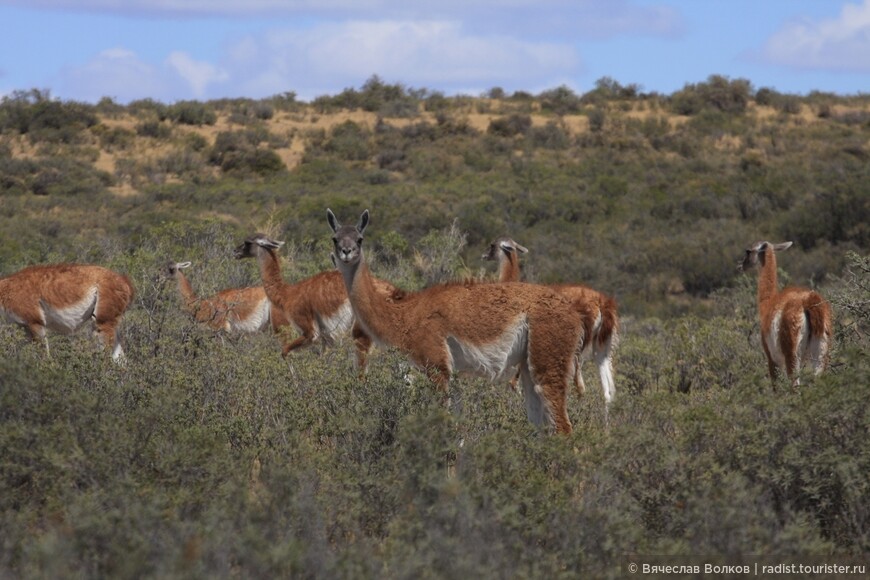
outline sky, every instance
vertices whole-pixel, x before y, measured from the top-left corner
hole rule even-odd
[[[564,85],[582,95],[604,77],[651,92],[668,94],[714,75],[750,80],[754,88],[768,87],[784,93],[805,94],[815,90],[845,95],[870,92],[870,0],[15,0],[13,0],[0,0],[0,95],[31,89],[47,90],[55,98],[95,103],[105,96],[123,104],[145,97],[166,103],[224,98],[264,98],[293,91],[302,102],[361,86],[375,74],[384,82],[451,95],[481,95],[494,88],[535,94]]]

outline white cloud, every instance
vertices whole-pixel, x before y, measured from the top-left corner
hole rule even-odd
[[[360,84],[371,75],[376,74],[388,80],[397,79],[413,87],[434,87],[448,92],[469,89],[483,90],[496,85],[522,84],[527,86],[544,83],[550,78],[577,75],[581,67],[579,56],[571,45],[546,42],[529,42],[503,36],[486,36],[466,33],[459,23],[444,21],[392,21],[370,22],[358,21],[324,25],[307,31],[275,30],[256,38],[245,38],[229,49],[226,66],[241,90],[247,94],[267,95],[296,89],[302,99],[307,99],[347,87],[335,87],[344,79],[357,79]]]
[[[193,96],[198,99],[205,97],[209,85],[229,80],[229,73],[207,62],[196,61],[185,52],[175,51],[170,54],[166,61],[169,67],[177,73],[191,88]]]
[[[277,29],[245,37],[225,46],[223,57],[215,57],[216,62],[196,60],[184,51],[171,51],[162,63],[150,64],[129,50],[114,48],[101,52],[86,64],[65,68],[57,85],[59,92],[69,98],[94,102],[107,95],[123,102],[143,98],[171,101],[190,98],[204,100],[225,97],[259,98],[294,90],[302,100],[310,100],[323,94],[336,94],[345,88],[361,86],[371,75],[378,75],[388,82],[400,82],[410,87],[435,89],[449,93],[478,93],[498,85],[507,89],[541,90],[565,83],[564,79],[577,79],[582,71],[581,59],[571,44],[525,41],[505,36],[468,33],[460,23],[444,21],[355,21],[319,25],[307,30]]]
[[[162,19],[196,22],[195,31],[204,31],[210,22],[222,21],[219,29],[227,30],[226,22],[268,18],[274,28],[252,32],[251,26],[229,27],[238,36],[218,38],[222,53],[202,57],[212,46],[198,47],[196,61],[188,39],[159,38],[149,47],[148,56],[103,52],[84,65],[69,66],[62,72],[59,93],[92,101],[106,94],[124,100],[147,97],[163,100],[244,96],[256,98],[292,90],[305,100],[361,84],[373,74],[417,88],[434,88],[449,93],[482,91],[498,85],[506,89],[543,90],[578,79],[583,69],[576,45],[578,39],[673,35],[682,28],[678,11],[657,0],[459,0],[420,1],[410,0],[0,0],[0,5],[19,5],[25,10],[107,15],[122,19],[135,19],[139,28],[157,27]]]
[[[864,0],[862,4],[846,4],[837,18],[813,22],[807,21],[789,23],[769,39],[762,49],[762,59],[772,63],[802,69],[813,69],[870,72],[870,0]]]
[[[68,67],[61,71],[58,81],[59,93],[74,99],[95,102],[104,97],[111,97],[123,102],[146,97],[161,99],[170,94],[170,86],[159,69],[138,59],[134,52],[118,47],[103,51],[95,56],[92,60],[81,66]]]

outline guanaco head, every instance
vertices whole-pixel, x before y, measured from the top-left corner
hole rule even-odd
[[[334,233],[332,240],[334,245],[333,260],[348,265],[359,262],[361,255],[361,251],[363,240],[363,234],[369,222],[369,212],[367,209],[363,212],[357,225],[355,226],[342,226],[338,221],[331,209],[327,209],[327,216],[328,222]]]
[[[189,261],[181,262],[177,262],[169,261],[162,272],[168,277],[174,277],[182,269],[190,267],[193,264]]]
[[[260,248],[277,249],[281,248],[285,242],[273,240],[264,234],[258,233],[244,240],[234,251],[234,256],[236,259],[251,258],[255,258]]]
[[[794,245],[791,241],[775,244],[765,241],[760,241],[745,250],[744,260],[738,263],[738,271],[748,271],[760,265],[762,268],[765,264],[766,252],[769,247],[775,252],[783,251]]]
[[[491,261],[500,260],[502,255],[509,256],[514,253],[527,253],[528,249],[508,237],[500,237],[491,243],[487,252],[480,257],[484,260]]]

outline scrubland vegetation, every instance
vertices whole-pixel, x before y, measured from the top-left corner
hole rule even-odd
[[[138,294],[122,325],[127,365],[119,368],[83,336],[51,336],[52,358],[11,325],[0,328],[0,577],[392,577],[622,577],[627,554],[865,556],[870,552],[870,255],[870,97],[817,93],[795,97],[715,75],[671,95],[649,94],[606,78],[582,96],[562,87],[536,95],[493,90],[481,97],[452,97],[370,79],[363,87],[301,103],[290,93],[259,101],[80,103],[56,101],[42,91],[14,93],[0,102],[0,276],[34,263],[76,261],[100,264],[129,275]],[[326,207],[350,222],[366,207],[373,213],[367,246],[374,274],[409,289],[460,277],[495,276],[478,258],[493,238],[507,233],[526,247],[524,276],[538,282],[580,281],[617,297],[623,337],[615,361],[617,396],[605,425],[603,399],[593,363],[584,365],[588,393],[569,396],[573,436],[541,437],[526,420],[521,395],[502,385],[465,377],[451,382],[452,409],[444,409],[430,384],[395,351],[376,349],[365,382],[356,378],[351,340],[323,353],[314,348],[283,360],[274,336],[219,336],[184,316],[174,284],[159,275],[167,260],[194,262],[187,274],[200,294],[259,282],[256,263],[231,259],[233,246],[257,230],[286,240],[284,275],[294,281],[331,267]],[[792,391],[784,380],[773,391],[759,344],[754,278],[735,271],[744,247],[760,239],[796,242],[779,260],[781,281],[816,288],[833,303],[836,341],[830,371]]]

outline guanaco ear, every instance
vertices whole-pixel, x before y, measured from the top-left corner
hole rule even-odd
[[[369,222],[369,211],[367,208],[362,214],[356,228],[360,234],[363,234]]]
[[[504,252],[510,253],[516,251],[520,253],[527,253],[528,249],[511,239],[506,239],[499,242],[499,246]]]
[[[777,244],[773,244],[773,249],[778,252],[786,250],[792,246],[793,242],[790,241],[786,242]]]
[[[341,226],[332,210],[328,208],[327,211],[327,219],[330,226],[335,233]]]
[[[184,269],[189,267],[193,264],[189,261],[184,261],[186,262],[177,263],[176,262],[175,267],[179,269]]]
[[[255,243],[262,247],[274,249],[278,249],[286,243],[283,241],[277,241],[269,238],[259,237],[255,239]]]

